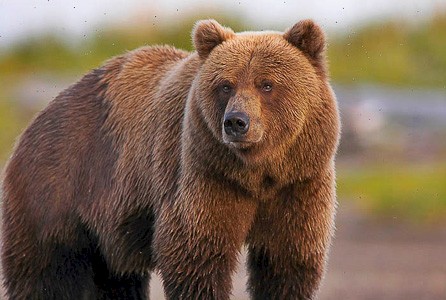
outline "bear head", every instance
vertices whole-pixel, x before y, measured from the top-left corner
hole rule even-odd
[[[193,42],[202,65],[196,78],[198,105],[205,122],[214,136],[218,140],[246,162],[260,160],[277,152],[281,152],[293,142],[302,130],[312,106],[320,101],[321,90],[326,82],[325,59],[324,53],[325,39],[322,30],[311,20],[300,21],[284,33],[276,32],[248,32],[236,33],[213,20],[204,20],[197,23],[193,31]]]

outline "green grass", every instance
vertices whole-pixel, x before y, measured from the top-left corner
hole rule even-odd
[[[366,211],[375,216],[382,216],[390,218],[395,217],[417,223],[432,223],[443,222],[446,215],[446,164],[433,164],[416,166],[410,165],[400,166],[396,165],[376,166],[367,166],[363,168],[351,169],[347,169],[339,168],[338,181],[338,195],[340,199],[346,199],[355,202]]]
[[[446,88],[446,14],[439,14],[424,24],[415,25],[405,21],[397,20],[373,24],[369,24],[363,28],[353,29],[351,33],[341,37],[332,36],[328,50],[332,78],[336,81],[348,84],[354,84],[364,82],[372,82],[397,86]]]
[[[192,50],[191,31],[197,19],[208,18],[210,14],[221,22],[237,31],[247,28],[237,16],[221,13],[201,13],[173,22],[167,27],[155,27],[151,24],[140,24],[111,27],[96,30],[77,40],[67,42],[59,36],[51,33],[41,36],[29,38],[13,45],[0,54],[0,74],[10,76],[16,74],[22,75],[37,72],[47,72],[76,74],[85,72],[100,65],[106,60],[114,56],[145,45],[166,44],[187,50]]]
[[[340,35],[330,35],[328,51],[331,75],[334,81],[349,84],[372,82],[390,85],[417,87],[429,87],[446,88],[446,13],[440,13],[424,23],[415,24],[402,20],[392,20],[369,24],[356,28],[352,28]],[[169,44],[188,50],[192,50],[190,32],[195,20],[212,16],[218,19],[221,23],[231,27],[236,31],[251,29],[242,19],[229,13],[215,13],[209,12],[178,20],[164,27],[150,24],[140,24],[124,27],[112,27],[94,31],[78,40],[68,43],[59,36],[50,34],[44,36],[29,38],[18,44],[12,46],[0,54],[0,74],[7,75],[34,73],[32,72],[82,73],[101,64],[104,60],[128,50],[147,44]]]
[[[19,134],[24,127],[26,123],[27,117],[24,117],[19,110],[16,105],[10,102],[2,96],[0,92],[0,155],[0,174],[2,166],[5,162],[11,153],[16,139]]]

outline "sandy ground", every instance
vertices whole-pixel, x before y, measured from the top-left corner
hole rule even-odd
[[[337,221],[337,234],[332,247],[328,271],[319,293],[319,300],[339,299],[348,300],[373,300],[377,299],[396,300],[446,300],[446,228],[438,229],[419,228],[402,225],[396,218],[390,222],[372,222],[349,204],[340,204]],[[244,267],[244,255],[242,255],[238,272],[234,276],[234,287],[232,299],[249,299],[245,290],[246,274]],[[158,277],[154,276],[151,285],[151,300],[164,299],[162,287]]]

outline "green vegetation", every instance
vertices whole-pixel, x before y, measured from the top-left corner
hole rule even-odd
[[[1,76],[11,76],[28,74],[34,72],[50,72],[66,74],[78,74],[98,66],[104,61],[116,55],[145,45],[166,44],[187,50],[192,50],[191,37],[190,32],[196,20],[206,18],[200,15],[186,18],[172,24],[168,27],[156,26],[149,24],[137,24],[126,27],[111,27],[95,31],[90,35],[70,43],[59,36],[52,34],[27,39],[12,46],[3,53],[0,53],[0,72]],[[243,30],[248,27],[242,24],[237,18],[230,18],[224,15],[212,14],[222,23],[236,30]]]
[[[19,111],[17,110],[17,106],[2,99],[0,101],[0,160],[0,167],[2,166],[2,162],[6,161],[13,147],[16,138],[24,126],[25,122],[21,116]]]
[[[332,39],[329,47],[330,69],[334,81],[350,84],[362,82],[373,82],[397,86],[424,87],[431,87],[446,88],[446,13],[436,15],[426,23],[416,25],[403,21],[392,21],[368,25],[345,36]]]
[[[354,29],[339,36],[331,36],[329,48],[330,70],[334,81],[351,84],[363,82],[373,82],[391,85],[418,87],[435,87],[446,88],[446,12],[424,23],[415,25],[406,21],[390,21],[377,23]],[[5,76],[12,76],[34,72],[48,71],[62,73],[81,73],[101,64],[105,60],[124,51],[148,44],[170,44],[187,50],[191,50],[190,33],[194,21],[203,17],[203,15],[196,15],[166,26],[154,26],[150,24],[142,24],[125,27],[114,27],[96,31],[92,34],[77,41],[68,43],[57,35],[48,35],[29,39],[15,45],[0,55],[0,79]],[[249,28],[239,17],[228,17],[229,14],[212,15],[224,24],[237,30]]]
[[[366,211],[374,215],[382,216],[390,218],[395,217],[419,223],[429,223],[444,222],[444,217],[446,213],[446,164],[431,164],[418,166],[408,165],[395,166],[393,165],[371,166],[366,166],[359,169],[339,168],[338,181],[338,195],[340,199],[346,199],[346,201],[354,201]]]

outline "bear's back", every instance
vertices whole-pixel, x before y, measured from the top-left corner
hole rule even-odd
[[[150,120],[155,114],[153,104],[160,81],[176,62],[188,56],[188,53],[168,46],[156,46],[140,48],[109,60],[101,67],[90,72],[79,81],[62,92],[40,113],[23,133],[5,170],[4,191],[4,210],[16,210],[15,214],[33,220],[46,219],[41,228],[35,228],[39,235],[66,235],[67,222],[76,222],[77,215],[72,212],[77,211],[81,214],[94,211],[94,207],[105,207],[103,201],[109,201],[114,189],[125,190],[116,186],[124,184],[119,177],[119,166],[130,163],[123,172],[136,173],[141,167],[133,170],[132,167],[139,164],[138,155],[125,157],[128,150],[137,148],[147,154],[149,145],[141,137],[149,134],[143,131],[150,128]],[[23,228],[24,232],[30,228]]]

